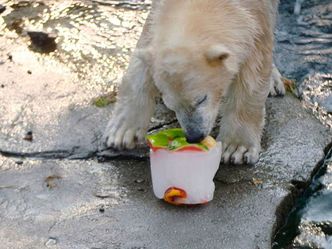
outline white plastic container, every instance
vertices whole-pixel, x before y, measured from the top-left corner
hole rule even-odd
[[[221,156],[221,143],[219,142],[214,147],[208,151],[170,151],[166,149],[150,150],[151,173],[152,175],[153,191],[157,198],[162,199],[172,204],[178,205],[185,204],[189,204],[193,205],[206,203],[212,200],[214,195],[215,186],[213,179],[219,167]]]

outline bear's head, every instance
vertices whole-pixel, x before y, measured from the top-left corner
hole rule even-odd
[[[223,96],[226,94],[233,79],[238,71],[238,64],[235,57],[229,49],[221,43],[203,47],[198,46],[188,47],[181,47],[157,49],[149,48],[136,51],[138,55],[143,61],[149,65],[154,83],[159,91],[166,106],[175,112],[178,120],[181,126],[185,131],[189,142],[199,142],[205,138],[211,131],[214,125]]]

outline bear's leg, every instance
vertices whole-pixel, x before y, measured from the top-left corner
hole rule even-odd
[[[278,96],[284,96],[286,92],[284,84],[282,80],[282,77],[277,67],[273,64],[272,66],[272,70],[270,82],[270,91],[269,95],[273,97]]]
[[[154,110],[156,89],[153,83],[149,66],[139,55],[139,51],[135,51],[130,61],[129,66],[123,78],[120,86],[118,100],[116,104],[110,120],[104,133],[103,140],[106,146],[121,149],[130,149],[134,148],[137,141],[143,140],[147,130],[151,116]],[[137,46],[138,49],[147,47],[151,40],[150,28],[151,22],[150,23],[151,13],[145,24],[140,40],[139,39]]]
[[[243,164],[253,164],[258,161],[261,148],[260,144],[262,132],[264,126],[265,110],[265,104],[270,88],[270,82],[272,71],[272,51],[271,53],[249,61],[244,65],[239,74],[232,84],[225,98],[221,107],[222,115],[220,130],[218,139],[223,142],[223,153],[222,160],[224,163]],[[260,67],[256,65],[264,65]],[[263,63],[258,62],[263,61]]]
[[[224,104],[229,105],[223,115],[221,122],[220,130],[218,139],[223,142],[223,152],[222,159],[223,163],[242,164],[252,164],[256,163],[259,157],[261,136],[264,123],[265,110],[264,103],[253,103],[247,102],[242,98],[241,103],[236,103],[236,104],[229,102]],[[237,105],[235,110],[231,110],[233,105]]]

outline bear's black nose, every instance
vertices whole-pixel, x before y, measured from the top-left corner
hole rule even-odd
[[[186,138],[188,143],[198,143],[202,141],[205,137],[205,134],[204,133],[196,132],[198,133],[194,133],[186,134]]]

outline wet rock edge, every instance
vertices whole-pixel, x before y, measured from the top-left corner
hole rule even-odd
[[[300,183],[293,183],[292,181],[292,186],[289,193],[279,205],[276,209],[276,221],[274,227],[272,228],[271,241],[272,243],[271,248],[274,248],[275,240],[278,233],[287,223],[287,220],[292,211],[296,208],[297,201],[305,191],[310,186],[313,181],[313,179],[320,170],[325,166],[324,162],[328,157],[332,157],[332,142],[326,146],[324,150],[324,154],[323,158],[319,161],[313,169],[308,180],[299,184]],[[290,246],[286,248],[291,248]]]

